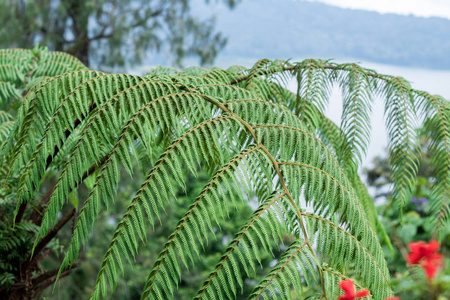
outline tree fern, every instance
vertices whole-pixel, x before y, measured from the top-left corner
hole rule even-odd
[[[449,199],[450,173],[450,157],[448,154],[450,150],[450,109],[449,102],[443,98],[437,95],[433,96],[425,92],[419,91],[413,91],[414,95],[418,100],[420,111],[425,119],[424,128],[426,136],[428,136],[430,141],[430,148],[432,156],[432,163],[436,169],[436,179],[432,191],[432,216],[438,216],[431,219],[436,222],[436,227],[440,230],[446,222],[448,222],[450,205],[448,199]]]
[[[148,276],[142,295],[143,299],[171,299],[184,271],[192,267],[202,256],[210,231],[213,235],[233,209],[245,203],[255,208],[253,213],[235,234],[218,262],[193,298],[216,299],[236,298],[242,289],[245,278],[253,278],[263,255],[271,255],[276,261],[271,271],[255,287],[249,298],[290,298],[292,289],[296,294],[309,293],[331,300],[338,294],[338,281],[350,277],[362,288],[369,288],[373,300],[392,296],[387,268],[377,235],[389,240],[378,220],[373,201],[358,176],[357,169],[368,147],[370,131],[369,115],[373,95],[382,95],[385,103],[395,187],[395,197],[401,207],[408,199],[418,163],[416,128],[423,118],[438,169],[433,210],[438,229],[448,222],[449,115],[446,99],[412,89],[405,79],[378,74],[354,64],[337,64],[322,60],[296,62],[260,60],[251,69],[235,66],[227,70],[191,68],[182,71],[159,67],[142,76],[111,74],[88,70],[74,57],[37,48],[32,50],[1,50],[0,62],[0,103],[11,105],[23,95],[15,116],[0,111],[1,160],[4,177],[2,188],[17,196],[15,223],[22,219],[27,205],[36,205],[36,196],[49,171],[56,170],[56,178],[42,207],[43,217],[27,216],[30,220],[39,219],[40,226],[34,246],[36,251],[51,232],[70,195],[91,175],[90,193],[77,213],[72,236],[58,275],[75,264],[95,225],[100,211],[114,204],[122,170],[131,177],[140,166],[145,175],[117,226],[102,261],[91,299],[106,297],[135,258],[142,243],[148,243],[146,233],[160,222],[166,208],[177,205],[177,190],[187,184],[188,173],[196,175],[199,169],[208,169],[211,177],[167,239]],[[341,88],[345,100],[340,128],[324,116],[330,89],[334,83]],[[295,78],[298,84],[297,95],[284,87],[288,78]]]

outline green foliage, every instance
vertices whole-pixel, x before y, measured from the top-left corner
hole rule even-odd
[[[386,107],[396,203],[402,208],[411,191],[417,170],[417,136],[414,125],[419,120],[414,109],[419,104],[428,121],[440,115],[442,133],[429,136],[435,149],[443,155],[432,162],[437,165],[450,160],[445,133],[449,130],[447,102],[411,88],[404,79],[375,73],[354,64],[339,65],[328,61],[307,60],[299,63],[260,60],[250,69],[235,66],[227,70],[192,68],[181,71],[163,68],[155,69],[145,76],[101,73],[82,68],[67,55],[57,56],[39,51],[37,58],[29,62],[35,72],[26,76],[15,67],[8,71],[9,82],[33,82],[22,101],[1,151],[2,167],[6,173],[3,188],[17,196],[16,220],[20,219],[24,207],[34,204],[49,171],[59,178],[50,191],[34,248],[52,231],[72,192],[78,190],[81,183],[94,174],[85,184],[91,189],[77,213],[70,242],[58,275],[76,263],[104,210],[115,204],[121,177],[126,174],[132,178],[141,165],[145,174],[116,227],[103,258],[92,293],[92,300],[104,297],[117,286],[120,277],[135,260],[143,243],[147,242],[148,231],[163,223],[165,213],[180,202],[180,193],[193,178],[206,171],[210,176],[200,192],[188,200],[189,205],[166,240],[149,273],[141,295],[142,299],[172,299],[186,272],[202,260],[211,236],[216,236],[232,213],[247,206],[254,210],[233,234],[222,254],[196,293],[186,297],[216,299],[235,298],[243,292],[247,280],[258,278],[259,265],[267,268],[267,257],[274,257],[273,267],[251,292],[244,295],[288,298],[300,293],[331,299],[338,294],[337,281],[351,276],[360,287],[369,289],[372,299],[384,299],[392,294],[389,273],[376,232],[388,239],[378,220],[373,203],[356,171],[368,144],[371,97],[375,94],[383,95]],[[334,83],[342,88],[344,99],[344,114],[340,129],[323,115],[329,89]],[[430,210],[430,217],[441,229],[448,221],[448,198],[438,198]],[[448,193],[447,172],[437,172],[435,188],[440,196]],[[299,86],[297,95],[287,91],[282,84],[292,76],[296,78]],[[58,76],[37,78],[49,72],[60,72],[64,63],[71,64],[73,71]],[[46,56],[53,57],[55,63],[47,65]],[[25,59],[29,52],[24,51],[17,54]]]
[[[1,226],[0,231],[0,286],[5,287],[3,286],[10,287],[13,283],[17,273],[20,272],[20,266],[25,262],[27,251],[32,245],[35,238],[35,234],[37,230],[37,226],[29,222],[23,222],[13,227],[6,223],[0,223]]]
[[[16,292],[24,288],[23,278],[27,276],[25,270],[28,265],[32,273],[29,280],[37,286],[41,285],[37,290],[44,288],[48,273],[41,272],[39,263],[45,255],[40,253],[31,260],[30,253],[39,230],[39,223],[29,218],[20,222],[14,222],[14,213],[17,202],[17,188],[19,184],[19,177],[17,173],[12,171],[12,166],[2,157],[0,171],[1,175],[0,190],[0,297],[7,297],[18,298]],[[10,140],[11,134],[15,129],[19,111],[24,108],[22,102],[23,98],[38,82],[43,81],[52,76],[79,69],[87,69],[84,65],[75,58],[59,52],[49,52],[43,48],[36,47],[32,50],[16,49],[0,50],[1,73],[0,78],[0,108],[8,111],[0,110],[0,146],[3,151]],[[42,247],[43,253],[61,253],[57,238],[54,238]],[[39,293],[34,287],[29,289],[31,297]],[[37,206],[32,209],[37,211]]]

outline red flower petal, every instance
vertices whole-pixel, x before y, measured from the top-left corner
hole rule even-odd
[[[355,295],[355,291],[354,284],[351,279],[346,279],[348,280],[341,281],[339,285],[341,289],[345,292],[346,295],[354,296]]]
[[[427,246],[427,252],[428,250],[430,254],[431,253],[436,252],[439,248],[439,242],[435,241],[437,240],[433,240],[429,242]]]
[[[423,253],[422,253],[425,243],[421,241],[417,242],[413,242],[409,243],[409,246],[410,252],[407,257],[407,262],[410,264],[418,264],[419,262],[423,257]]]
[[[338,300],[353,300],[355,299],[354,296],[344,295],[342,295],[338,297]]]
[[[362,290],[361,290],[356,293],[356,298],[362,298],[368,296],[369,296],[369,294],[368,290],[364,290],[366,289]]]
[[[438,267],[440,267],[443,265],[442,260],[442,255],[438,254],[434,254],[432,258],[428,259],[425,259],[422,264],[422,267],[424,271],[426,276],[430,279],[433,279],[436,275]]]
[[[410,252],[407,257],[407,262],[414,265],[425,259],[434,259],[435,255],[439,254],[435,252],[439,249],[439,244],[437,241],[433,240],[428,243],[428,244],[422,241],[416,242],[412,242],[409,244]]]
[[[355,293],[355,289],[354,284],[351,279],[346,279],[348,280],[341,281],[339,285],[341,289],[345,292],[345,295],[343,295],[339,296],[338,300],[354,300],[357,298],[362,298],[368,296],[369,294],[368,290],[361,290]]]

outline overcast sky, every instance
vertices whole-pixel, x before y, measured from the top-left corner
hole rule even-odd
[[[417,16],[428,17],[433,16],[446,18],[450,19],[450,0],[305,0],[312,2],[321,2],[340,7],[376,11],[382,13],[394,13],[407,15],[412,14]],[[293,0],[298,1],[300,0]]]

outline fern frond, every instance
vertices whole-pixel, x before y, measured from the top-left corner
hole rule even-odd
[[[101,200],[107,206],[114,196],[118,183],[118,167],[121,163],[131,176],[132,168],[131,156],[136,154],[135,150],[130,152],[129,148],[136,136],[150,150],[151,140],[157,136],[158,130],[172,127],[178,120],[176,114],[187,116],[184,112],[196,102],[203,102],[200,98],[184,93],[170,94],[177,89],[173,86],[157,82],[145,81],[139,84],[134,85],[115,95],[103,104],[87,122],[82,131],[81,136],[64,168],[55,188],[45,213],[39,237],[44,235],[49,229],[52,224],[46,221],[54,219],[54,215],[60,210],[67,197],[71,187],[82,178],[84,172],[90,165],[99,163],[101,158],[96,151],[103,144],[107,127],[117,128],[111,135],[119,135],[114,147],[110,151],[89,197],[80,213],[78,220],[83,224],[92,224],[98,212],[98,206]],[[116,124],[111,125],[111,117],[119,119],[120,115],[115,117],[115,112],[119,111],[126,120],[141,104],[142,106],[131,118],[120,134],[121,122],[115,120]],[[155,99],[151,98],[167,94],[169,95]],[[164,112],[168,112],[169,118],[164,117]],[[84,214],[85,211],[90,212],[85,218]],[[91,214],[91,209],[85,208],[92,208],[95,213]],[[83,235],[83,243],[87,236]],[[200,119],[197,114],[195,120]],[[82,231],[86,231],[85,226]]]
[[[256,163],[255,167],[258,167],[261,158],[257,155],[260,147],[254,147],[245,149],[221,168],[203,190],[197,199],[194,201],[185,215],[179,222],[174,232],[171,234],[157,260],[147,280],[142,297],[143,298],[161,298],[157,295],[164,295],[171,298],[173,281],[179,282],[180,267],[178,263],[180,259],[187,268],[188,264],[187,259],[194,260],[194,253],[198,255],[205,236],[197,228],[212,230],[212,222],[218,223],[218,216],[224,218],[226,214],[226,210],[232,209],[236,202],[241,200],[234,197],[228,198],[232,201],[222,204],[221,198],[226,194],[226,190],[233,191],[232,187],[239,190],[242,184],[247,194],[250,194],[252,189],[249,184],[248,174],[242,171],[240,166],[251,165]],[[198,242],[196,243],[186,238],[186,234],[193,235]],[[171,280],[167,280],[166,276],[170,276]],[[212,212],[212,216],[208,215]],[[186,244],[188,240],[190,244]]]
[[[385,85],[381,91],[385,97],[385,107],[386,123],[389,139],[389,148],[390,154],[389,158],[392,170],[392,178],[394,182],[393,198],[398,204],[401,211],[406,202],[410,199],[416,176],[418,171],[419,155],[421,154],[420,147],[416,131],[417,123],[416,111],[412,97],[410,85],[407,81],[399,77],[389,77],[386,81]]]
[[[431,193],[431,210],[430,214],[432,220],[435,224],[438,234],[445,227],[449,220],[450,212],[450,120],[450,103],[442,97],[438,96],[433,96],[425,92],[417,91],[413,91],[417,100],[420,112],[425,119],[423,131],[430,140],[429,144],[430,150],[431,162],[435,169],[436,179],[433,185]]]
[[[328,174],[313,167],[304,164],[290,163],[286,163],[281,165],[282,170],[288,184],[292,182],[292,178],[302,178],[303,186],[291,188],[293,197],[299,197],[297,189],[303,189],[306,203],[312,203],[315,214],[320,214],[324,219],[328,219],[335,215],[340,224],[346,224],[350,233],[366,248],[370,255],[372,261],[378,268],[377,272],[381,273],[381,277],[385,278],[387,282],[378,282],[377,288],[378,290],[387,288],[389,277],[383,254],[377,238],[373,229],[366,220],[365,214],[360,206],[360,202],[355,196],[354,191],[345,189],[340,182]],[[317,238],[320,239],[323,232],[319,232]],[[334,199],[329,202],[326,199]],[[353,224],[360,224],[358,227]],[[358,262],[362,263],[362,259]]]
[[[344,141],[346,141],[347,145],[342,145],[342,154],[344,169],[348,163],[352,161],[352,157],[356,158],[356,163],[360,164],[367,150],[370,140],[370,117],[371,107],[372,85],[369,77],[364,69],[355,64],[341,66],[348,72],[342,74],[341,76],[337,75],[337,80],[340,85],[343,92],[343,108],[341,126],[342,133],[345,137]]]
[[[62,98],[60,103],[45,107],[42,110],[52,117],[47,123],[41,139],[34,149],[27,149],[27,152],[32,153],[27,159],[28,163],[24,170],[20,179],[19,188],[19,202],[26,201],[31,198],[33,190],[39,187],[40,181],[53,156],[62,146],[67,137],[81,122],[91,112],[97,107],[101,107],[104,101],[111,98],[120,91],[123,85],[133,85],[142,78],[125,75],[101,75],[89,79],[81,78],[84,82],[77,87],[73,86],[73,82],[69,82],[72,86],[69,85],[70,91],[65,98]],[[112,119],[109,124],[114,128],[120,126],[119,124],[114,124]],[[95,155],[95,151],[89,153]]]
[[[0,67],[0,81],[6,82],[10,82],[14,84],[20,85],[24,80],[25,78],[25,74],[23,73],[23,69],[10,64],[1,64]]]
[[[146,77],[152,78],[154,76],[163,75],[176,76],[180,75],[180,71],[174,68],[165,67],[161,66],[153,67],[151,71],[146,73]]]
[[[8,121],[6,122],[0,122],[0,147],[4,145],[2,144],[6,141],[12,130],[13,129],[14,121]]]
[[[101,269],[97,277],[96,290],[105,285],[106,275],[111,278],[116,265],[123,266],[123,264],[120,254],[127,239],[126,237],[131,235],[132,231],[137,232],[141,240],[145,240],[146,227],[143,213],[145,211],[150,224],[154,227],[155,217],[160,218],[160,208],[164,209],[168,205],[169,199],[169,194],[162,183],[168,176],[167,172],[172,171],[170,176],[174,176],[179,183],[185,184],[183,170],[180,165],[185,164],[192,173],[196,175],[196,170],[195,166],[201,163],[200,154],[196,151],[191,151],[190,145],[196,144],[195,149],[201,149],[202,139],[216,131],[230,130],[227,123],[232,120],[230,116],[222,116],[205,122],[188,131],[174,142],[162,155],[137,193],[117,227],[116,231],[104,258]],[[215,153],[219,153],[224,151],[215,151],[212,149],[208,149],[208,157],[214,157]],[[110,285],[113,289],[117,281],[110,281]],[[170,162],[173,160],[178,168],[174,168]],[[183,157],[183,164],[178,160]],[[206,229],[203,224],[201,228]]]
[[[355,280],[344,275],[335,270],[328,266],[322,266],[324,281],[327,288],[328,295],[329,299],[337,299],[339,295],[343,292],[339,287],[339,283],[344,280],[351,279],[354,284],[358,289],[358,290],[365,289],[364,287],[359,284]],[[369,295],[370,299],[374,299],[372,295]]]
[[[285,107],[268,101],[257,99],[240,99],[238,100],[232,100],[223,104],[225,106],[251,125],[264,124],[277,124],[289,126],[302,126],[301,122],[298,119],[292,112]]]
[[[49,77],[35,84],[28,92],[24,99],[16,117],[16,125],[13,134],[14,145],[10,145],[7,149],[13,163],[17,161],[21,165],[26,164],[37,145],[35,142],[44,132],[49,119],[53,117],[53,115],[67,94],[69,90],[75,89],[79,85],[103,73],[92,71],[75,71],[68,73],[53,77]],[[57,89],[59,97],[50,97]]]
[[[222,99],[222,102],[227,102],[232,99],[259,99],[257,95],[245,89],[238,87],[224,84],[220,83],[214,83],[210,84],[205,84],[193,89],[198,91],[203,94],[213,96],[213,97]]]
[[[330,92],[331,82],[328,74],[323,65],[324,61],[309,59],[295,65],[293,71],[293,75],[296,76],[297,82],[297,103],[294,111],[304,123],[312,124],[316,123],[314,116],[309,116],[307,107],[311,104],[318,109],[319,113],[323,114],[327,105]]]
[[[380,265],[379,259],[373,255],[379,255],[379,253],[374,253],[367,248],[358,238],[365,233],[362,229],[358,234],[353,235],[344,227],[337,224],[338,218],[332,218],[331,221],[310,213],[303,213],[307,224],[308,231],[312,236],[311,240],[317,245],[317,251],[323,255],[328,265],[331,265],[334,269],[339,270],[344,274],[356,264],[360,267],[354,270],[354,275],[363,285],[367,287],[375,299],[384,299],[392,295],[393,293],[389,285],[389,276],[386,266]]]
[[[46,54],[43,60],[41,61],[45,63],[48,62],[53,62],[65,65],[67,67],[71,70],[69,71],[76,70],[87,70],[88,68],[77,58],[67,53],[58,51],[53,51],[46,53]],[[55,75],[45,74],[48,76],[53,76]]]
[[[12,102],[15,98],[16,99],[20,98],[20,95],[16,88],[12,85],[11,84],[10,82],[0,81],[0,104]]]
[[[317,141],[314,145],[314,139],[307,133],[297,129],[285,128],[279,133],[266,130],[264,134],[271,136],[265,137],[275,145],[281,143],[282,138],[292,141],[292,144],[286,143],[284,149],[290,149],[278,159],[289,161],[294,157],[294,162],[283,162],[279,163],[290,192],[294,199],[299,199],[301,194],[305,195],[306,203],[312,202],[315,213],[322,215],[325,219],[337,214],[342,222],[348,225],[351,233],[368,249],[382,273],[383,277],[389,278],[385,261],[377,237],[368,222],[361,204],[356,195],[355,191],[336,161],[328,151],[328,157],[317,159],[321,157],[313,154],[324,145]],[[305,145],[311,146],[311,150],[309,152]],[[302,149],[298,154],[294,153],[298,149]],[[318,151],[323,154],[327,151]],[[301,184],[297,183],[300,177]],[[292,135],[298,136],[294,139]],[[300,160],[302,163],[295,162]],[[263,128],[268,126],[260,126]]]
[[[4,50],[0,50],[0,65],[3,65],[8,64],[18,66],[22,66],[26,69],[30,67],[31,60],[31,56],[24,56],[19,54],[11,51],[7,52]]]
[[[295,291],[297,295],[301,295],[303,290],[303,285],[312,285],[312,281],[318,283],[319,279],[318,274],[312,261],[314,260],[314,254],[311,253],[306,243],[302,240],[295,240],[284,252],[273,268],[269,272],[266,276],[254,289],[248,299],[292,299],[291,285]]]
[[[237,74],[231,70],[230,69],[226,70],[223,70],[218,68],[214,68],[202,74],[204,78],[210,78],[226,84],[231,84],[232,81],[238,78],[239,74]]]
[[[231,299],[236,298],[237,289],[236,282],[242,290],[243,282],[241,277],[235,275],[241,273],[239,266],[242,266],[247,276],[251,277],[251,271],[255,270],[254,259],[260,261],[260,250],[270,251],[270,245],[279,240],[283,234],[283,230],[284,226],[276,227],[277,231],[268,231],[267,228],[274,228],[268,224],[274,224],[273,220],[284,219],[282,199],[285,195],[284,192],[279,195],[275,194],[263,201],[249,221],[237,232],[234,238],[229,244],[216,267],[207,280],[202,285],[194,299],[217,299],[226,298]],[[287,198],[285,201],[290,202]]]
[[[53,76],[64,73],[67,73],[71,71],[70,67],[58,62],[50,61],[46,62],[41,62],[37,67],[35,71],[35,75],[38,76],[45,76],[43,75]]]
[[[3,111],[0,111],[0,124],[2,124],[6,122],[12,121],[13,120],[13,116],[7,112]]]

